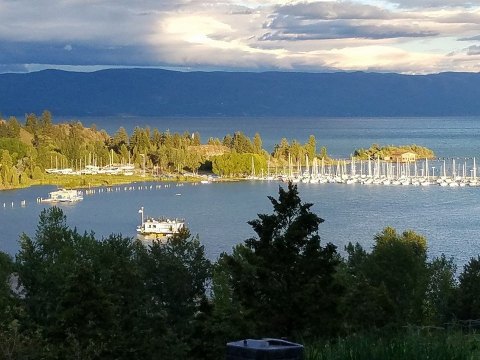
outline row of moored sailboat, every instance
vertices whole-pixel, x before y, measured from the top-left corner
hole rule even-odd
[[[447,187],[480,186],[480,180],[477,176],[476,159],[465,159],[463,164],[456,164],[455,159],[450,162],[438,160],[430,161],[426,159],[422,161],[400,162],[395,163],[379,160],[358,161],[353,158],[349,162],[345,160],[337,161],[335,165],[327,165],[315,159],[311,167],[307,166],[297,168],[296,174],[290,165],[288,174],[264,177],[261,179],[271,179],[278,178],[284,181],[311,183],[331,183],[377,185],[397,185],[428,186],[435,185]]]

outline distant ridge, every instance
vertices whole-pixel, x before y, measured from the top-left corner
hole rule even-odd
[[[70,72],[51,70],[22,74],[0,74],[0,112],[3,116],[39,113],[48,108],[55,116],[96,116],[123,115],[160,116],[297,116],[303,117],[318,116],[346,117],[367,116],[469,116],[480,115],[480,75],[476,73],[444,73],[429,75],[409,75],[355,72],[351,73],[317,73],[271,72],[256,73],[240,72],[181,72],[152,69],[112,69],[88,73]]]

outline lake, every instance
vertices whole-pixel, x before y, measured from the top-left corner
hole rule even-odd
[[[105,129],[111,136],[121,125],[131,134],[135,126],[156,128],[161,131],[180,132],[199,132],[204,143],[211,137],[217,137],[221,139],[227,134],[232,134],[236,131],[241,131],[251,138],[257,132],[261,135],[264,147],[270,151],[284,137],[290,140],[295,139],[303,143],[307,142],[309,136],[314,135],[317,140],[317,151],[322,146],[326,146],[329,155],[335,158],[349,157],[358,148],[367,148],[374,143],[382,145],[398,145],[415,144],[428,147],[434,150],[438,157],[468,157],[479,156],[480,134],[480,117],[414,118],[192,118],[106,117],[98,118],[91,117],[77,119],[87,126],[94,124],[100,129]]]
[[[313,211],[326,220],[320,227],[321,243],[332,242],[342,251],[349,241],[358,242],[367,248],[372,247],[374,235],[387,226],[393,226],[399,231],[411,229],[425,236],[429,245],[429,257],[437,256],[443,253],[454,258],[460,267],[471,257],[480,254],[480,187],[451,188],[447,187],[377,186],[334,184],[298,184],[302,201],[314,203]],[[237,183],[187,184],[182,185],[149,183],[120,186],[112,189],[100,188],[79,203],[71,205],[62,205],[69,225],[77,228],[80,232],[93,230],[99,238],[114,233],[133,236],[140,221],[138,209],[144,205],[146,215],[185,218],[192,233],[198,235],[210,259],[216,259],[222,251],[230,252],[233,246],[254,235],[247,221],[255,219],[258,213],[271,213],[272,208],[267,196],[277,197],[279,182],[246,181]],[[319,145],[326,145],[331,155],[348,156],[356,147],[369,147],[372,143],[401,145],[414,143],[432,148],[439,157],[480,157],[480,118],[372,119],[244,119],[164,119],[156,120],[142,118],[141,126],[157,127],[161,130],[200,132],[204,141],[210,136],[222,137],[226,133],[241,130],[251,137],[255,131],[259,131],[267,147],[283,137],[296,138],[304,143],[312,133],[316,136]],[[18,249],[18,239],[20,233],[34,234],[40,211],[49,205],[36,203],[37,197],[45,197],[54,187],[43,186],[0,193],[0,250],[14,254]],[[117,127],[105,119],[105,126],[96,120],[97,127]],[[87,119],[81,119],[82,123],[89,124]],[[19,206],[24,199],[27,206]]]

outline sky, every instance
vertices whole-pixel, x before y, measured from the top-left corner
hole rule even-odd
[[[36,71],[47,68],[83,71],[120,67],[154,67],[187,71],[297,71],[320,72],[350,71],[389,72],[411,74],[425,74],[449,71],[464,72],[480,72],[480,0],[352,0],[348,1],[216,0],[205,1],[193,0],[0,0],[0,73]]]

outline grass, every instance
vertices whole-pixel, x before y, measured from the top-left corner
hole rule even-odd
[[[144,177],[140,174],[131,176],[98,174],[94,175],[70,175],[44,174],[42,179],[34,180],[28,180],[26,183],[4,187],[0,186],[0,190],[10,190],[31,187],[29,186],[44,185],[54,185],[65,188],[86,188],[104,186],[109,186],[139,182],[161,182],[165,181],[182,182],[198,182],[204,178],[181,175],[172,175],[160,177],[155,177],[148,175]],[[221,179],[218,181],[238,181],[238,179]]]
[[[351,336],[333,341],[319,341],[305,345],[305,360],[421,360],[476,360],[480,359],[480,335],[474,334],[464,334],[460,332],[444,333],[424,333],[410,330],[402,334],[392,335],[378,335],[372,334]]]

